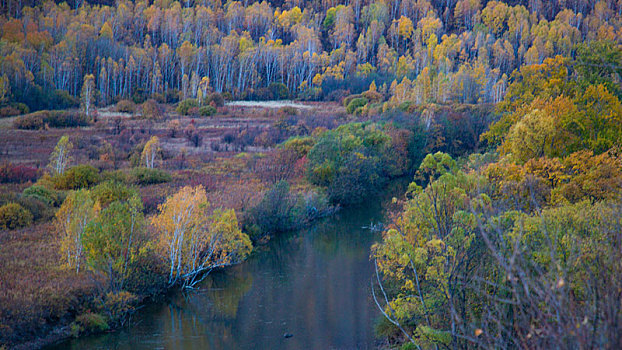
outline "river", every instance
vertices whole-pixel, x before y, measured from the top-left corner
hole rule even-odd
[[[199,291],[188,293],[177,292],[163,302],[149,304],[133,315],[131,326],[109,333],[72,339],[56,345],[51,349],[125,349],[130,350],[153,349],[368,349],[376,348],[374,325],[380,315],[371,297],[370,282],[374,271],[369,258],[371,245],[380,238],[380,234],[363,227],[383,220],[380,199],[361,207],[342,210],[334,216],[318,222],[309,228],[277,236],[263,246],[244,263],[210,275],[202,284]]]

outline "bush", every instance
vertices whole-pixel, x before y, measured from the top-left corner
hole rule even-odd
[[[296,108],[289,106],[284,106],[286,107],[282,107],[277,110],[277,115],[282,116],[295,116],[298,114],[298,110]]]
[[[219,93],[215,92],[211,94],[210,94],[208,98],[209,99],[206,99],[205,103],[209,105],[213,105],[215,107],[220,107],[224,106],[224,100],[225,102],[224,96]]]
[[[136,109],[136,105],[131,101],[129,100],[121,100],[117,103],[116,108],[117,113],[118,112],[125,113],[134,113]]]
[[[63,174],[55,176],[52,180],[56,189],[63,190],[72,190],[91,187],[100,181],[100,175],[98,170],[92,166],[88,165],[79,165],[71,168],[66,171]]]
[[[180,102],[177,107],[176,110],[180,115],[188,115],[190,111],[191,108],[198,108],[199,106],[198,100],[194,99],[187,99]]]
[[[55,212],[54,208],[47,202],[45,202],[35,197],[27,196],[23,196],[19,199],[18,204],[25,208],[28,212],[32,213],[33,221],[37,221],[48,220],[54,216]]]
[[[71,95],[68,91],[64,90],[59,90],[55,90],[49,105],[49,108],[60,109],[78,108],[80,106],[80,102],[79,98]],[[27,111],[22,113],[29,113]]]
[[[385,165],[392,162],[400,164],[405,161],[400,151],[398,158],[392,156],[397,153],[390,136],[373,124],[352,123],[343,125],[336,129],[323,133],[307,154],[309,165],[307,169],[307,178],[313,184],[326,187],[327,194],[333,203],[344,204],[355,204],[360,203],[367,197],[378,192],[390,176]]]
[[[286,85],[282,83],[275,82],[271,82],[268,88],[272,93],[273,98],[281,100],[282,99],[287,99],[289,96],[289,91]]]
[[[33,215],[27,210],[22,206],[16,203],[9,203],[0,207],[0,229],[8,229],[10,230],[27,226],[31,224],[33,220]]]
[[[26,115],[22,116],[16,118],[13,122],[13,126],[18,129],[27,130],[36,130],[44,128],[44,122],[42,116],[32,115]]]
[[[347,107],[351,101],[355,99],[356,99],[364,97],[360,94],[353,94],[355,95],[350,95],[344,98],[343,98],[342,102],[344,107]]]
[[[48,205],[53,206],[60,205],[61,203],[59,199],[59,196],[57,192],[44,187],[40,185],[34,185],[25,189],[22,193],[22,197],[30,197],[45,203]]]
[[[201,117],[206,117],[214,115],[217,111],[215,107],[211,106],[203,106],[198,109],[198,115],[203,116]]]
[[[83,114],[76,111],[49,111],[48,118],[43,120],[51,127],[56,128],[76,127],[81,126],[85,126],[89,125],[89,121],[87,117]]]
[[[30,112],[30,109],[26,104],[17,102],[19,103],[12,103],[14,104],[10,105],[18,110],[20,114],[26,114]]]
[[[98,185],[91,190],[91,195],[94,201],[98,202],[104,207],[113,202],[118,201],[127,201],[132,197],[137,195],[136,191],[119,182],[108,181]]]
[[[8,163],[0,165],[0,183],[20,183],[37,180],[38,171],[36,168],[20,165],[15,165]]]
[[[130,172],[131,182],[139,185],[143,185],[163,183],[171,181],[172,179],[171,175],[165,171],[158,169],[153,169],[141,167],[132,169],[131,174]]]
[[[94,333],[106,331],[110,328],[104,316],[98,313],[87,312],[87,313],[78,316],[71,326],[71,331],[73,336],[77,336],[84,333]]]
[[[163,111],[161,107],[155,100],[151,99],[146,101],[142,104],[142,118],[147,119],[154,120],[158,120],[162,118],[163,116]]]
[[[231,101],[233,100],[233,96],[230,92],[226,91],[225,91],[221,93],[222,98],[226,101]]]
[[[350,94],[350,90],[338,89],[337,90],[333,90],[328,93],[327,94],[325,98],[326,101],[340,102],[340,103]]]
[[[261,201],[255,206],[248,211],[247,223],[256,226],[259,232],[254,232],[253,239],[259,239],[258,235],[263,235],[281,232],[288,230],[295,226],[297,216],[296,209],[297,200],[289,191],[289,184],[285,181],[280,181],[265,193]]]
[[[351,100],[348,104],[346,108],[346,112],[349,114],[353,114],[354,113],[360,108],[365,106],[368,102],[367,98],[362,97],[360,98],[356,98]]]
[[[89,125],[89,121],[86,116],[76,111],[62,110],[56,110],[52,111],[46,110],[42,110],[19,117],[14,122],[14,128],[30,130],[41,129],[47,124],[49,127],[58,128],[85,126]]]
[[[372,103],[379,103],[383,101],[384,100],[384,96],[376,91],[366,91],[362,93],[362,96]]]
[[[3,118],[12,117],[20,114],[20,111],[16,108],[12,106],[6,106],[1,108],[0,109],[0,118]]]
[[[109,182],[128,183],[128,177],[126,173],[121,170],[116,170],[112,171],[105,171],[101,173],[101,181],[104,182]]]
[[[189,108],[186,115],[193,116],[198,116],[199,114],[199,107],[192,107],[190,108]]]
[[[110,292],[106,294],[105,300],[103,308],[108,315],[109,320],[114,323],[119,323],[135,310],[133,305],[138,301],[138,297],[131,293],[126,291],[121,291],[114,293],[115,292]]]

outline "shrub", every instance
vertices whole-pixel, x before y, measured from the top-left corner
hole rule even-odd
[[[59,196],[57,192],[44,187],[40,185],[34,185],[25,189],[22,193],[22,197],[30,197],[45,203],[51,206],[55,206],[60,204]]]
[[[7,106],[0,108],[0,118],[12,117],[20,114],[20,111],[16,108],[12,106]]]
[[[63,174],[53,177],[53,182],[56,189],[65,190],[72,190],[91,187],[100,181],[100,175],[98,170],[92,166],[88,165],[79,165],[71,168],[66,171]]]
[[[113,182],[124,183],[128,183],[128,177],[126,173],[121,170],[115,170],[113,171],[105,171],[101,173],[101,181],[104,182]]]
[[[272,97],[276,99],[287,99],[289,96],[289,91],[286,85],[282,83],[275,82],[271,82],[268,88],[272,93]]]
[[[23,196],[19,199],[18,204],[25,208],[29,212],[31,213],[34,221],[49,220],[54,216],[54,208],[47,202],[45,202],[37,198],[29,196]]]
[[[155,184],[168,182],[172,180],[172,178],[170,174],[163,170],[157,169],[152,169],[141,167],[132,169],[131,174],[130,172],[131,182],[136,184],[141,185]]]
[[[30,109],[26,104],[17,102],[19,103],[13,103],[12,106],[18,110],[20,114],[26,114],[30,112]]]
[[[76,127],[81,126],[85,126],[89,125],[89,121],[86,115],[82,114],[77,111],[68,111],[65,110],[61,111],[48,111],[47,118],[43,121],[51,127],[56,128]]]
[[[333,90],[328,93],[325,98],[325,100],[330,101],[338,102],[342,102],[344,98],[345,98],[350,94],[350,90],[338,89],[337,90]]]
[[[368,102],[367,98],[362,97],[360,98],[356,98],[351,100],[348,104],[346,108],[346,112],[349,114],[353,114],[354,113],[360,108],[365,106]]]
[[[180,102],[177,107],[176,110],[180,115],[188,115],[190,111],[191,108],[199,107],[199,105],[198,100],[194,99],[187,99]]]
[[[110,292],[106,294],[105,301],[103,307],[107,314],[109,320],[115,323],[120,323],[130,314],[135,310],[133,304],[137,302],[138,298],[133,294],[129,292],[125,291],[121,291],[114,293],[115,292]]]
[[[136,109],[136,105],[132,101],[123,99],[119,101],[116,106],[116,110],[117,112],[126,113],[134,113]]]
[[[224,106],[224,104],[225,98],[219,93],[215,92],[211,94],[210,94],[208,98],[206,99],[205,103],[209,105],[213,105],[215,107],[220,107]]]
[[[142,118],[147,119],[154,120],[158,120],[162,118],[163,116],[163,111],[161,107],[155,100],[151,99],[146,101],[142,104]]]
[[[366,91],[362,93],[362,96],[372,103],[379,103],[383,101],[384,100],[384,96],[380,93],[376,91]]]
[[[13,126],[18,129],[27,130],[36,130],[44,128],[44,122],[42,116],[32,115],[25,115],[16,118],[13,122]]]
[[[62,110],[56,111],[42,110],[19,117],[14,122],[14,128],[30,130],[41,129],[47,124],[49,127],[58,128],[85,126],[89,124],[88,118],[84,115],[75,111]]]
[[[233,100],[233,96],[230,92],[226,91],[221,93],[221,98],[222,96],[223,100],[229,101]]]
[[[22,206],[16,203],[9,203],[0,207],[0,229],[8,229],[10,230],[27,226],[31,224],[33,219],[33,215],[27,210]]]
[[[15,165],[8,163],[0,165],[0,183],[21,183],[31,181],[36,181],[37,179],[38,170],[35,168],[22,165]]]
[[[261,201],[255,206],[248,211],[248,224],[255,225],[259,229],[252,238],[257,239],[257,234],[265,235],[266,234],[282,232],[292,228],[294,226],[297,216],[295,211],[297,202],[295,196],[291,195],[289,191],[289,184],[285,181],[280,181],[265,193]]]
[[[217,111],[215,107],[211,106],[203,106],[198,109],[198,115],[203,116],[201,117],[206,117],[214,115]]]
[[[187,114],[187,115],[192,116],[198,116],[199,114],[199,107],[192,107],[188,109]]]
[[[173,104],[179,102],[180,98],[180,91],[176,89],[167,89],[163,96],[164,100],[165,103],[169,104]]]
[[[111,203],[117,201],[128,201],[132,197],[137,195],[136,191],[119,182],[108,181],[95,186],[91,191],[91,195],[94,201],[99,202],[103,207],[107,206]]]
[[[346,107],[349,105],[351,101],[355,99],[361,98],[364,97],[360,94],[353,94],[355,95],[350,95],[344,98],[343,98],[342,102],[344,107]]]
[[[87,313],[78,316],[74,322],[71,326],[72,333],[75,337],[83,333],[94,333],[106,331],[110,328],[104,316],[98,313],[87,312]]]
[[[289,106],[278,108],[277,115],[282,116],[294,116],[298,114],[298,110],[296,108]]]
[[[78,108],[80,105],[80,101],[78,97],[72,96],[69,92],[65,90],[60,90],[55,90],[49,105],[50,108],[61,109]],[[21,113],[29,113],[27,111]]]

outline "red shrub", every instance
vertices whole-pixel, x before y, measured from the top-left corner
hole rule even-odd
[[[38,174],[38,169],[22,165],[16,165],[9,163],[4,164],[0,165],[0,183],[21,183],[31,181],[33,182],[37,180]]]

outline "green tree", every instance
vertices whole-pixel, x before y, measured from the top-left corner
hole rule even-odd
[[[125,281],[128,277],[132,263],[138,259],[145,239],[143,232],[144,222],[142,211],[142,202],[135,191],[127,201],[116,201],[111,203],[105,208],[100,211],[96,218],[89,223],[83,234],[84,253],[87,266],[93,271],[102,275],[109,283],[108,290],[117,292],[123,289]]]
[[[96,217],[100,207],[91,199],[90,192],[85,189],[70,192],[55,216],[55,223],[60,236],[61,250],[62,255],[65,257],[68,267],[75,269],[76,273],[79,272],[84,256],[83,236],[88,224]]]

